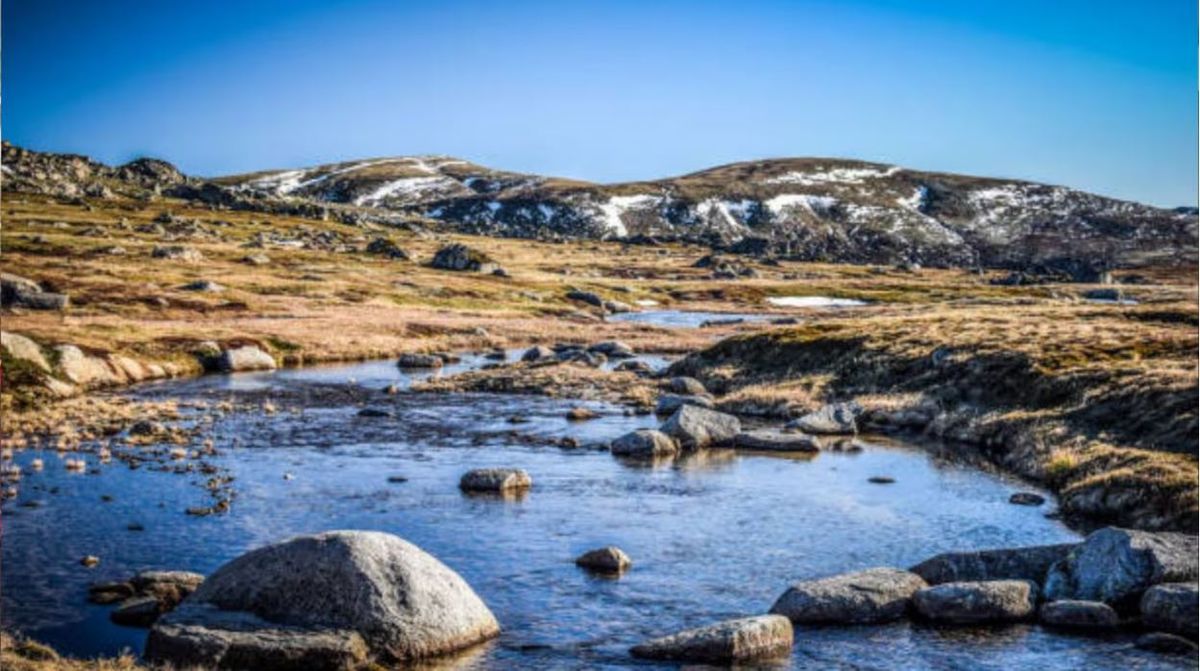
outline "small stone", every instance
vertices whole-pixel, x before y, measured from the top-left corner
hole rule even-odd
[[[769,612],[787,617],[794,622],[804,624],[854,624],[888,622],[903,617],[908,609],[911,597],[918,591],[927,587],[926,582],[914,573],[893,568],[879,567],[865,570],[794,583],[777,600]]]
[[[522,469],[508,468],[491,468],[487,469],[475,469],[464,474],[460,480],[460,489],[467,492],[488,492],[497,493],[518,490],[524,490],[530,488],[532,484],[532,480],[528,473]]]
[[[387,482],[395,484],[403,483],[408,482],[408,478],[404,476],[394,475],[387,478]]]
[[[868,478],[868,482],[875,484],[892,484],[896,482],[896,480],[889,476],[873,476]]]
[[[368,407],[362,409],[357,413],[359,417],[371,418],[392,417],[392,412],[378,408]]]
[[[609,546],[586,552],[575,560],[575,564],[582,568],[601,573],[620,573],[626,570],[631,566],[632,562],[626,553],[614,546]]]
[[[83,566],[88,568],[92,568],[96,566],[100,563],[99,557],[92,555],[87,555],[81,558],[79,563]]]
[[[1019,492],[1013,494],[1009,499],[1010,503],[1018,505],[1033,506],[1039,506],[1044,504],[1046,500],[1043,496],[1029,492]]]
[[[597,418],[599,415],[590,409],[582,407],[575,407],[568,411],[566,415],[566,418],[571,421],[583,421]]]

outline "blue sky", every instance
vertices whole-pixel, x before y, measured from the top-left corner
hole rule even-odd
[[[145,154],[166,158],[191,174],[212,175],[384,155],[443,152],[502,168],[606,181],[663,177],[739,160],[783,156],[837,156],[889,162],[916,168],[1033,179],[1166,206],[1197,203],[1197,124],[1196,3],[1192,0],[937,1],[863,0],[856,2],[459,2],[147,0],[5,0],[2,19],[2,135],[32,149],[84,153],[114,164]]]

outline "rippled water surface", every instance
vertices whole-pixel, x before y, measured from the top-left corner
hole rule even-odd
[[[147,567],[208,572],[250,548],[300,533],[349,528],[389,531],[416,543],[463,575],[496,613],[505,630],[499,639],[452,661],[451,668],[652,668],[629,658],[627,648],[642,639],[735,616],[765,612],[790,581],[878,565],[907,566],[940,551],[1068,541],[1078,536],[1044,515],[1045,509],[1010,505],[1006,500],[1019,486],[925,449],[873,438],[861,453],[824,453],[809,459],[715,451],[678,461],[636,466],[589,447],[655,421],[603,404],[586,404],[602,413],[598,420],[571,424],[562,417],[577,402],[518,396],[382,394],[378,388],[410,379],[389,363],[364,364],[200,379],[146,386],[135,393],[153,398],[272,400],[279,413],[232,412],[216,420],[211,433],[222,454],[210,461],[232,472],[237,493],[230,514],[190,518],[183,510],[211,502],[198,483],[205,477],[89,461],[99,474],[69,474],[53,451],[19,451],[18,464],[43,457],[46,469],[23,478],[20,497],[3,508],[3,623],[81,656],[141,648],[146,631],[109,624],[107,607],[86,604],[86,587],[93,580],[122,578]],[[794,654],[779,667],[813,669],[1108,669],[1195,668],[1195,659],[1178,660],[1136,651],[1128,637],[1088,638],[1050,633],[1034,625],[942,630],[907,623],[873,627],[798,628]],[[464,470],[487,466],[525,467],[534,477],[533,491],[517,502],[465,497],[456,486]],[[594,578],[574,567],[573,558],[587,549],[615,543],[632,555],[634,568],[618,580]],[[358,417],[363,405],[391,409],[391,418]],[[584,448],[563,450],[552,443],[563,435],[577,437]],[[90,571],[77,563],[84,554],[98,555],[102,563]],[[893,485],[870,484],[875,475],[893,476]],[[143,524],[144,532],[127,531],[131,522]]]

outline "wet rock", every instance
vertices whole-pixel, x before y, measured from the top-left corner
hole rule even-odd
[[[1159,632],[1153,632],[1140,636],[1135,643],[1136,647],[1140,649],[1167,654],[1193,654],[1197,652],[1197,644],[1193,641],[1174,634]]]
[[[497,267],[486,254],[462,244],[452,244],[439,249],[435,254],[431,262],[431,266],[438,269],[457,271],[490,272]]]
[[[708,393],[702,382],[695,378],[684,376],[677,376],[671,378],[668,383],[668,389],[673,393],[683,395],[704,395]]]
[[[488,468],[471,470],[462,476],[460,480],[460,489],[469,492],[487,492],[498,493],[508,491],[529,489],[532,484],[532,479],[525,470],[512,468]]]
[[[856,403],[838,403],[826,405],[814,412],[809,413],[788,423],[787,427],[814,434],[852,434],[857,432],[857,426],[856,419],[863,409]]]
[[[631,346],[621,341],[612,340],[614,341],[605,341],[591,345],[588,349],[588,352],[599,353],[613,359],[630,358],[635,356],[635,352]]]
[[[1043,592],[1047,601],[1068,599],[1104,601],[1120,610],[1134,608],[1145,591],[1157,584],[1167,582],[1189,582],[1197,579],[1197,537],[1189,534],[1170,532],[1150,532],[1108,527],[1092,533],[1066,556],[1051,567],[1046,577]]]
[[[639,429],[623,435],[612,442],[610,449],[614,456],[633,458],[647,459],[675,455],[678,451],[678,445],[674,439],[661,431],[650,429]]]
[[[816,437],[797,432],[787,432],[776,429],[760,429],[738,433],[734,440],[734,447],[753,450],[776,451],[817,452],[822,448]]]
[[[924,617],[934,621],[956,624],[1021,621],[1033,615],[1036,603],[1037,584],[1022,580],[996,580],[992,581],[945,583],[920,590],[913,595],[913,602],[918,612]]]
[[[898,569],[882,567],[795,583],[775,602],[769,612],[787,617],[793,622],[805,624],[834,623],[874,623],[895,620],[906,614],[912,595],[928,586],[917,574]]]
[[[1018,505],[1035,506],[1039,506],[1045,504],[1045,498],[1035,493],[1027,492],[1019,492],[1011,495],[1009,499],[1010,503]]]
[[[714,408],[714,403],[712,399],[706,396],[681,395],[667,394],[659,397],[655,409],[655,414],[662,416],[671,415],[684,405],[690,405],[708,409]]]
[[[435,355],[407,353],[400,356],[397,363],[398,367],[403,368],[440,368],[443,364],[443,359]]]
[[[941,553],[908,569],[920,576],[931,585],[952,582],[967,582],[1012,579],[1025,580],[1041,583],[1052,565],[1066,557],[1077,544],[1061,544],[962,552]]]
[[[166,432],[166,427],[160,422],[149,420],[138,420],[129,427],[128,432],[130,435],[141,436],[148,436],[161,434]]]
[[[651,640],[633,647],[630,651],[633,656],[640,658],[662,660],[724,664],[784,656],[791,650],[793,643],[793,631],[791,623],[787,618],[776,615],[763,615],[726,621]]]
[[[268,370],[274,370],[277,366],[275,360],[271,355],[254,345],[245,345],[245,346],[224,350],[217,360],[217,368],[224,372],[234,372]]]
[[[204,260],[204,255],[199,251],[193,247],[178,245],[168,245],[164,246],[155,246],[152,250],[151,254],[152,258],[159,259],[179,261],[190,263],[197,263]]]
[[[147,627],[157,620],[162,613],[158,599],[152,596],[141,596],[127,599],[121,602],[110,614],[110,619],[115,623],[128,626]]]
[[[15,333],[0,331],[0,346],[9,358],[26,363],[44,372],[50,372],[50,367],[43,354],[40,347],[32,340],[24,336]]]
[[[536,346],[528,349],[522,354],[521,361],[530,362],[551,359],[555,358],[555,352],[548,347],[542,346]]]
[[[64,294],[44,291],[39,284],[30,279],[6,273],[0,272],[0,305],[7,307],[16,307],[34,310],[61,310],[66,308],[70,299]]]
[[[503,361],[507,360],[507,352],[502,349],[498,349],[487,352],[484,356],[485,359],[493,361]]]
[[[581,568],[600,573],[620,573],[626,570],[632,565],[632,561],[624,551],[614,545],[589,551],[581,555],[575,560],[575,564]]]
[[[113,581],[115,582],[106,582],[96,583],[90,586],[88,590],[88,600],[93,603],[104,605],[122,601],[133,596],[135,592],[134,588],[131,583],[127,582]]]
[[[684,448],[700,448],[730,444],[741,429],[741,424],[737,417],[723,413],[693,405],[683,405],[662,425],[661,431],[675,438]]]
[[[1140,610],[1143,624],[1149,628],[1188,636],[1195,640],[1198,633],[1198,614],[1200,614],[1200,599],[1196,582],[1190,583],[1165,583],[1156,585],[1147,590],[1140,600]]]
[[[500,627],[491,612],[462,578],[435,558],[396,536],[379,532],[337,531],[296,538],[249,552],[221,567],[179,608],[159,620],[152,630],[144,653],[150,662],[187,666],[283,669],[343,669],[360,664],[370,655],[385,663],[426,658],[461,649],[497,635]]]
[[[592,292],[577,290],[571,290],[565,296],[570,300],[577,301],[589,304],[598,307],[603,307],[604,300],[598,295]]]
[[[99,565],[100,561],[99,557],[92,555],[86,555],[80,559],[79,564],[87,568],[92,568]]]
[[[1120,618],[1113,608],[1101,602],[1073,600],[1063,600],[1045,603],[1039,610],[1039,618],[1042,623],[1051,626],[1079,629],[1097,629],[1104,630],[1116,628],[1120,623]]]

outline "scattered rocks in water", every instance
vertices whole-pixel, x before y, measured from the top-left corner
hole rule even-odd
[[[707,396],[664,394],[658,398],[655,408],[655,414],[662,416],[671,415],[684,405],[690,405],[708,409],[712,409],[715,406],[713,400]]]
[[[407,353],[400,356],[397,363],[398,367],[403,368],[413,368],[422,369],[439,368],[443,366],[443,359],[435,355]]]
[[[730,444],[741,430],[741,423],[738,417],[689,404],[680,407],[661,427],[661,431],[673,437],[685,448],[696,449]]]
[[[882,567],[795,583],[777,600],[770,610],[772,614],[784,615],[794,622],[804,624],[834,623],[847,624],[878,623],[899,619],[906,614],[912,595],[928,586],[923,579],[914,573],[892,568]]]
[[[1108,527],[1092,533],[1064,558],[1053,565],[1046,576],[1043,594],[1047,601],[1067,599],[1104,601],[1120,610],[1136,608],[1143,593],[1156,584],[1167,582],[1188,582],[1197,580],[1198,547],[1196,536],[1177,532],[1151,532]]]
[[[530,348],[523,353],[520,361],[531,362],[551,359],[555,358],[556,353],[549,347],[539,345]]]
[[[1167,654],[1193,654],[1197,652],[1197,644],[1193,641],[1174,634],[1159,632],[1153,632],[1140,636],[1135,643],[1137,648],[1149,651]]]
[[[708,393],[702,382],[695,378],[684,376],[677,376],[671,378],[668,382],[667,387],[672,393],[691,396],[704,395]]]
[[[1116,628],[1120,623],[1119,615],[1112,607],[1101,602],[1074,600],[1062,600],[1044,603],[1039,610],[1039,620],[1044,624],[1057,627],[1078,629],[1103,630]]]
[[[652,429],[640,429],[627,433],[612,441],[610,448],[611,453],[615,456],[639,459],[648,459],[675,455],[679,448],[674,438],[660,431]]]
[[[384,409],[371,407],[362,408],[357,414],[361,417],[368,418],[380,418],[391,417],[392,413],[389,411]]]
[[[594,344],[588,347],[589,352],[602,354],[609,358],[615,359],[630,358],[636,356],[635,352],[631,346],[621,341],[612,340]]]
[[[1198,616],[1200,616],[1200,600],[1197,583],[1164,583],[1156,585],[1147,590],[1140,600],[1140,611],[1143,625],[1149,628],[1188,636],[1195,640],[1198,633]]]
[[[584,421],[598,418],[600,415],[591,409],[583,407],[573,407],[566,414],[566,418],[571,421]]]
[[[888,476],[873,476],[868,478],[868,482],[874,484],[892,484],[896,482],[895,478]]]
[[[822,448],[818,438],[803,433],[782,431],[777,429],[758,429],[739,433],[734,440],[734,446],[742,449],[770,451],[818,452]]]
[[[939,554],[908,569],[920,576],[931,585],[952,582],[982,581],[1012,579],[1033,581],[1041,583],[1052,565],[1066,557],[1077,544],[1061,544],[947,553]]]
[[[591,550],[581,555],[575,560],[575,564],[580,567],[597,573],[618,574],[623,572],[631,566],[632,562],[628,555],[618,547],[612,546]]]
[[[788,654],[793,644],[793,631],[791,623],[787,618],[776,615],[763,615],[725,621],[648,641],[633,647],[630,651],[633,656],[646,659],[723,664],[783,656]]]
[[[169,663],[175,666],[329,669],[359,667],[370,657],[389,663],[428,658],[462,649],[499,634],[499,625],[490,610],[458,574],[416,546],[388,533],[356,531],[337,531],[296,538],[252,551],[222,566],[177,609],[159,619],[147,640],[145,656],[151,663]]]
[[[1019,492],[1011,495],[1009,502],[1016,505],[1035,506],[1039,506],[1044,504],[1046,500],[1044,496],[1029,492]]]
[[[787,428],[796,429],[807,433],[820,434],[852,434],[857,433],[857,417],[863,411],[858,403],[837,403],[825,405],[820,409],[802,416],[788,423]]]
[[[919,590],[912,596],[917,612],[931,621],[953,624],[967,624],[1020,621],[1033,615],[1036,604],[1037,584],[1022,580],[995,580],[991,581],[945,583]]]
[[[216,368],[224,372],[235,372],[273,370],[277,367],[275,360],[271,355],[254,345],[247,345],[239,347],[223,350],[217,359]]]
[[[457,243],[443,247],[436,252],[431,262],[433,268],[456,271],[466,271],[490,273],[497,267],[488,255],[462,244]]]
[[[529,489],[533,483],[529,474],[524,469],[508,468],[487,468],[472,470],[464,474],[460,480],[460,489],[467,492],[499,493],[509,491]]]

